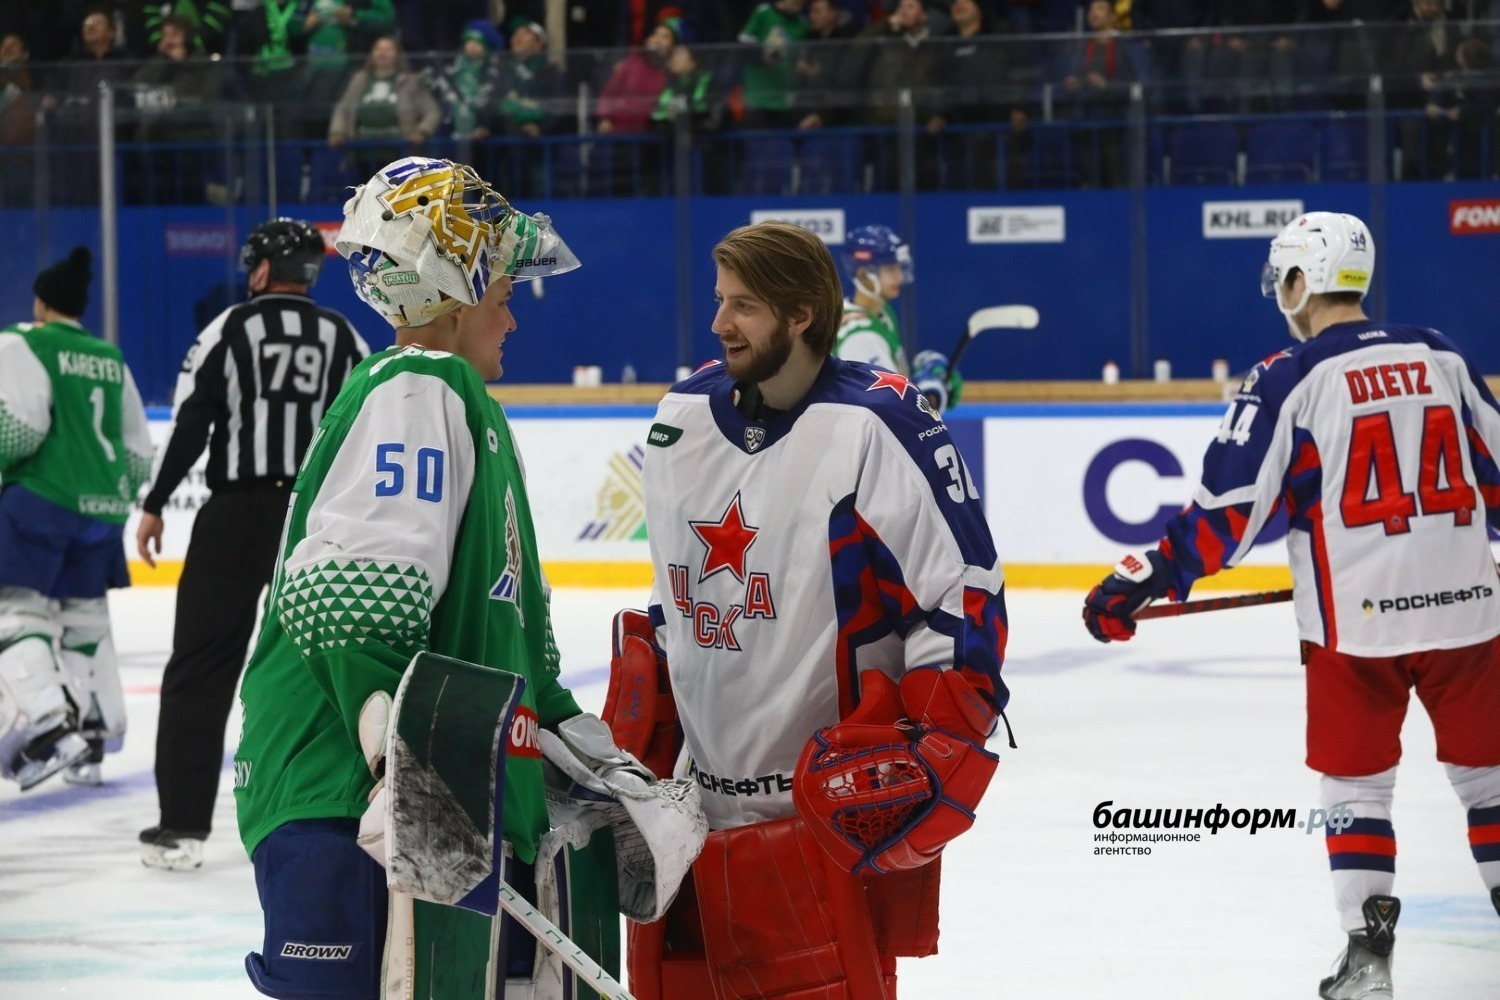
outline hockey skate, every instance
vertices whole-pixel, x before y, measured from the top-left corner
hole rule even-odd
[[[1333,975],[1321,981],[1319,995],[1326,1000],[1393,1000],[1393,982],[1391,972],[1391,956],[1395,939],[1394,930],[1400,911],[1400,901],[1395,897],[1375,895],[1367,898],[1362,907],[1366,925],[1365,931],[1350,933],[1348,945],[1338,961]]]
[[[86,737],[89,744],[90,753],[84,758],[68,766],[63,772],[63,780],[69,784],[86,787],[99,787],[103,784],[101,763],[104,755],[104,748],[102,739],[90,736]]]
[[[178,831],[155,826],[140,832],[139,839],[143,845],[141,858],[143,865],[153,868],[176,871],[186,871],[200,868],[203,861],[203,847],[208,831]]]
[[[66,767],[62,778],[68,784],[85,787],[98,787],[103,785],[102,770],[100,764],[86,760]]]
[[[32,741],[17,757],[13,765],[14,776],[23,792],[28,790],[60,771],[88,758],[90,751],[87,741],[78,733],[70,731],[54,731]]]

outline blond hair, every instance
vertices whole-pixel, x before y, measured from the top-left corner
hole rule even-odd
[[[832,255],[823,241],[804,228],[789,223],[774,221],[743,226],[726,235],[712,251],[714,263],[737,276],[754,296],[766,302],[779,322],[785,324],[804,306],[811,312],[811,321],[802,335],[808,346],[821,357],[831,354],[842,317],[843,289]]]

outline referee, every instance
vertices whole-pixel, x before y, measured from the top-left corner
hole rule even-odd
[[[342,314],[318,306],[307,294],[319,274],[326,248],[319,231],[305,221],[277,217],[252,231],[240,252],[240,266],[248,272],[249,301],[229,308],[203,329],[188,352],[178,378],[170,436],[159,456],[136,537],[140,557],[151,567],[160,551],[165,504],[208,444],[206,479],[211,495],[196,515],[178,591],[172,651],[162,681],[155,764],[161,822],[141,832],[144,865],[181,871],[200,867],[223,764],[225,729],[264,587],[270,582],[295,474],[323,415],[352,369],[370,353],[367,345]]]

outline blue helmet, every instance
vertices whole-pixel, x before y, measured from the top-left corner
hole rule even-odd
[[[841,261],[845,275],[852,284],[859,288],[858,272],[863,269],[874,270],[884,265],[897,264],[901,266],[903,282],[909,284],[914,280],[912,259],[909,245],[887,225],[869,225],[850,230],[846,235]],[[878,284],[875,289],[866,288],[867,293],[878,294]]]

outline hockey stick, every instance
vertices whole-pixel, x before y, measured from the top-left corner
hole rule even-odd
[[[580,983],[597,993],[604,1000],[635,1000],[621,985],[548,919],[506,882],[501,880],[498,887],[498,896],[501,907],[544,946],[555,954],[578,975]]]
[[[1232,596],[1148,606],[1136,612],[1132,617],[1137,620],[1173,617],[1183,615],[1283,602],[1293,599],[1293,590],[1282,590],[1250,593]]]
[[[1039,313],[1035,307],[1027,305],[1004,305],[988,307],[974,312],[969,319],[967,328],[948,356],[949,372],[956,370],[958,361],[974,338],[981,332],[997,328],[1033,329],[1039,324]]]

